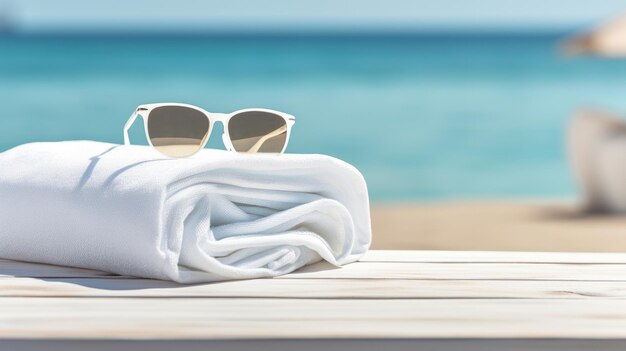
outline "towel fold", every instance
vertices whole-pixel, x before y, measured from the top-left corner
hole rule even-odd
[[[323,259],[335,265],[342,265],[357,260],[370,247],[371,235],[367,189],[362,175],[351,165],[328,156],[318,155],[249,155],[206,149],[189,158],[169,160],[147,146],[125,146],[89,141],[25,144],[0,154],[0,257],[4,258],[96,269],[119,274],[189,283],[277,276]]]

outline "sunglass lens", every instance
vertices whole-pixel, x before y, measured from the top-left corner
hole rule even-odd
[[[147,125],[148,133],[151,143],[157,150],[165,155],[172,157],[186,157],[194,154],[200,149],[208,134],[210,129],[210,121],[204,113],[198,110],[189,107],[179,106],[163,106],[153,109],[150,113]]]
[[[228,131],[232,145],[237,152],[252,153],[281,153],[286,145],[287,139],[287,124],[285,119],[277,114],[261,111],[249,111],[239,113],[233,116],[228,123]]]

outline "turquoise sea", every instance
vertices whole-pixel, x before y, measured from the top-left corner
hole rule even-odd
[[[196,104],[210,111],[227,112],[246,107],[265,107],[286,111],[298,117],[288,152],[330,154],[352,163],[364,173],[373,200],[382,201],[480,197],[535,197],[570,196],[576,193],[563,150],[563,135],[568,118],[580,106],[599,105],[617,112],[626,112],[626,61],[591,58],[565,58],[555,48],[562,34],[520,35],[426,34],[418,35],[303,35],[279,35],[78,36],[56,35],[42,36],[0,35],[0,151],[31,140],[91,139],[122,143],[122,125],[139,103],[174,101]],[[209,146],[222,148],[219,130],[215,130]],[[145,143],[139,124],[134,129],[133,139]]]

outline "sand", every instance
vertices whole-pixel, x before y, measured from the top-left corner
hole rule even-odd
[[[595,252],[626,252],[626,216],[614,215],[585,214],[575,202],[563,200],[511,201],[488,201],[439,202],[415,204],[372,204],[373,249],[422,249],[445,250],[493,250],[516,251],[572,251]]]

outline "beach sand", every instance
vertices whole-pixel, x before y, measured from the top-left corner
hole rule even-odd
[[[464,250],[542,251],[622,252],[626,252],[626,216],[614,215],[586,214],[582,211],[581,206],[571,201],[560,200],[548,201],[499,201],[488,201],[436,202],[415,204],[372,204],[373,249]]]

